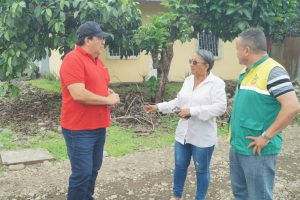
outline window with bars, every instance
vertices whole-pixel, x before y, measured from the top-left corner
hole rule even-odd
[[[107,48],[108,54],[108,58],[111,59],[121,59],[120,54],[121,56],[120,49],[121,48]],[[128,55],[127,59],[137,59],[138,54],[133,51],[131,52],[129,52],[129,57]]]
[[[211,51],[213,53],[215,57],[220,57],[220,49],[219,38],[211,34],[207,33],[198,33],[198,44],[200,49],[203,49]]]

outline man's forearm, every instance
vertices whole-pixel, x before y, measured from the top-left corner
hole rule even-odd
[[[80,95],[79,93],[74,100],[79,101],[81,103],[91,105],[106,105],[110,104],[108,97],[97,95],[85,89],[83,89],[81,93],[80,91]]]
[[[280,112],[279,112],[277,117],[274,122],[266,131],[269,137],[273,137],[280,131],[288,126],[293,120],[299,111],[298,108],[290,106],[289,108],[281,108]]]

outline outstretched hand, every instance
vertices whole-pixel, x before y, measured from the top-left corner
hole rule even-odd
[[[156,105],[144,105],[143,108],[146,113],[153,112],[157,111],[158,110],[158,106]]]

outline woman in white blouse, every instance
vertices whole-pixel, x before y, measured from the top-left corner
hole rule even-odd
[[[204,200],[207,193],[210,180],[210,162],[214,147],[217,142],[217,129],[216,118],[224,113],[226,109],[226,101],[225,82],[213,74],[211,70],[214,64],[214,57],[212,53],[206,50],[198,49],[193,59],[190,59],[191,75],[185,79],[182,87],[176,98],[168,102],[159,103],[155,105],[147,105],[143,107],[146,112],[159,111],[165,113],[169,113],[173,112],[177,113],[180,118],[176,131],[174,151],[175,149],[175,166],[173,184],[173,196],[170,200],[181,200],[186,177],[191,158],[193,158],[196,171],[197,187],[195,200]]]

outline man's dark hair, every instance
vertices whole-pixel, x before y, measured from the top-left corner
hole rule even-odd
[[[241,43],[245,46],[249,46],[255,53],[258,53],[263,51],[267,51],[267,43],[265,35],[263,31],[257,28],[249,28],[240,33],[238,36],[242,39]]]
[[[95,36],[84,36],[86,37],[82,37],[78,38],[76,43],[77,45],[82,46],[84,43],[85,38],[91,39]]]

